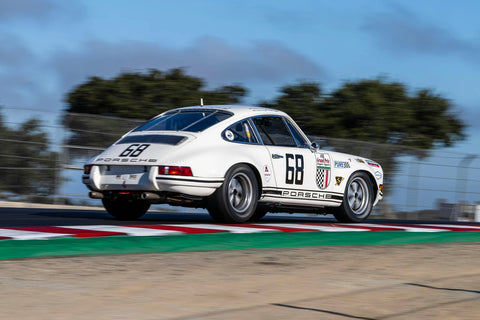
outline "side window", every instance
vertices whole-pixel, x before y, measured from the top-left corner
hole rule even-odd
[[[309,146],[308,142],[307,142],[303,137],[291,123],[287,120],[286,122],[297,143],[298,146],[302,148],[308,148]]]
[[[244,143],[249,143],[258,144],[259,142],[254,133],[248,121],[244,121],[238,122],[226,129],[223,133],[223,138],[228,141]]]
[[[297,147],[296,143],[293,137],[282,118],[278,117],[258,117],[253,119],[255,125],[265,145],[273,145],[282,146]]]

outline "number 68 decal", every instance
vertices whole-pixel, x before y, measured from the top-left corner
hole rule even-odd
[[[137,157],[146,149],[151,145],[149,144],[132,144],[124,150],[119,156],[122,157]]]
[[[286,154],[286,173],[285,184],[294,184],[301,185],[303,184],[304,170],[304,160],[303,155],[295,154],[297,155],[290,154]]]

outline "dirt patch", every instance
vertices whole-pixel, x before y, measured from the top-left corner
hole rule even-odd
[[[395,246],[346,246],[175,253],[139,254],[112,256],[84,256],[0,261],[0,310],[4,319],[246,319],[472,319],[480,316],[480,260],[476,243],[452,243],[448,244],[423,244]]]

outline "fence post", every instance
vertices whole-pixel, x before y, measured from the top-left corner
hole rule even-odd
[[[406,202],[407,208],[408,208],[409,201],[415,210],[417,210],[418,204],[418,180],[420,168],[420,164],[419,162],[415,162],[411,161],[409,165],[409,171],[408,169],[409,175],[409,187],[407,191],[407,198]],[[418,215],[417,213],[417,217],[418,219]]]
[[[456,198],[456,202],[458,203],[462,201],[466,201],[466,199],[461,199],[460,194],[463,193],[465,194],[467,190],[468,174],[468,170],[469,166],[468,166],[473,160],[477,158],[477,155],[469,154],[468,153],[459,163],[457,169],[457,175]]]

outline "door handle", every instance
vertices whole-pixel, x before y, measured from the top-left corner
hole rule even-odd
[[[272,154],[272,159],[279,159],[283,158],[283,156],[278,154]]]

